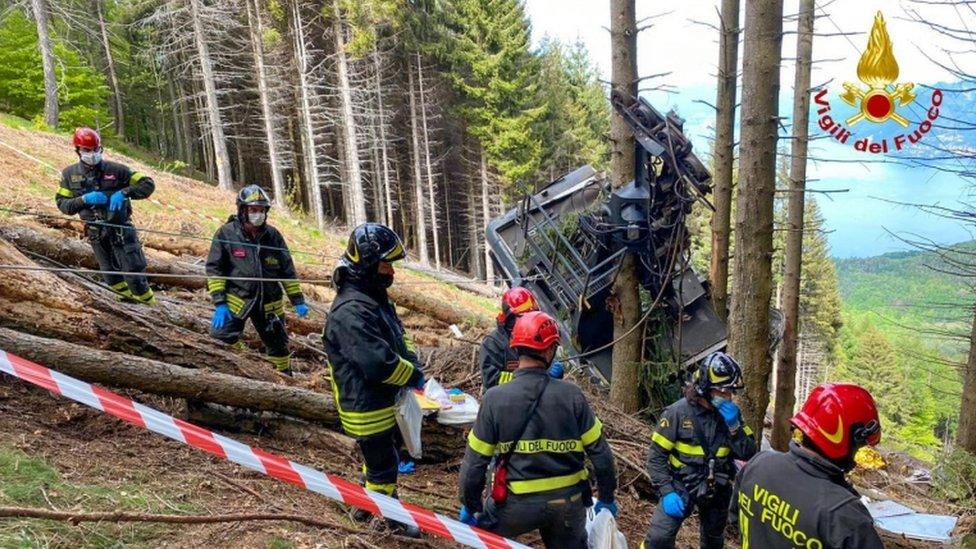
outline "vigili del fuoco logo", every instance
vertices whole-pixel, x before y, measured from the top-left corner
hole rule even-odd
[[[899,68],[883,15],[880,10],[875,16],[867,47],[861,56],[857,68],[857,75],[862,84],[845,82],[839,96],[843,103],[854,109],[853,114],[842,114],[841,110],[851,110],[843,106],[834,112],[826,89],[819,89],[814,95],[819,127],[839,143],[850,146],[857,151],[878,154],[900,151],[919,142],[931,131],[933,122],[938,119],[943,98],[942,90],[933,90],[926,111],[918,104],[915,86],[912,82],[898,82]],[[871,135],[858,138],[857,133],[863,129]],[[916,123],[910,122],[909,117],[921,120]]]

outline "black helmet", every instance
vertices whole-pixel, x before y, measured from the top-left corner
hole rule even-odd
[[[405,258],[404,246],[398,235],[391,229],[380,223],[369,222],[357,226],[350,235],[347,247],[341,261],[351,269],[362,272],[372,271],[381,261],[393,262]]]
[[[243,187],[239,192],[236,200],[236,204],[239,210],[244,207],[249,206],[263,206],[271,208],[271,201],[269,195],[259,185],[254,184]]]
[[[694,375],[694,384],[699,395],[705,395],[709,390],[714,388],[731,391],[735,391],[742,388],[742,369],[734,358],[723,352],[712,352],[700,364]]]

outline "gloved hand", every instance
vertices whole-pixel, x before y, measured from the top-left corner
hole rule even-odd
[[[222,303],[216,306],[212,320],[212,328],[219,329],[226,325],[231,320],[232,316],[229,306],[225,303]]]
[[[565,369],[562,363],[558,361],[554,361],[551,365],[548,370],[548,375],[553,378],[562,379],[565,373]]]
[[[306,318],[309,313],[309,308],[306,303],[301,303],[294,306],[294,310],[297,315],[301,318]]]
[[[426,380],[424,376],[422,371],[418,370],[419,377],[416,381],[412,386],[417,389],[423,390],[426,384]]]
[[[741,425],[741,415],[739,407],[732,400],[727,400],[719,406],[718,411],[719,411],[730,430],[737,430]]]
[[[476,517],[473,513],[470,513],[466,506],[461,506],[459,513],[459,521],[465,524],[472,526],[477,526],[478,521]]]
[[[105,205],[108,201],[108,199],[104,192],[98,191],[92,191],[83,195],[82,198],[84,203],[90,205]]]
[[[414,473],[416,469],[416,465],[414,461],[407,459],[409,460],[399,462],[398,467],[398,473],[405,475]]]
[[[662,498],[662,505],[664,510],[667,515],[673,518],[683,518],[685,513],[685,503],[681,496],[675,492],[670,492]]]
[[[115,191],[111,196],[109,203],[109,211],[114,211],[121,210],[124,206],[126,197],[125,194],[120,191]]]
[[[604,509],[608,510],[615,518],[618,514],[618,507],[616,502],[607,503],[601,500],[597,500],[594,506],[594,515],[599,514],[600,511]]]

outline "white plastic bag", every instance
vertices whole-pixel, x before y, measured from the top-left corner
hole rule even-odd
[[[423,413],[411,389],[405,387],[398,395],[395,413],[396,420],[408,452],[414,459],[422,459],[422,448],[421,435],[423,419]]]
[[[625,536],[617,529],[615,519],[609,510],[604,509],[599,513],[594,516],[592,507],[588,509],[586,526],[588,537],[588,545],[589,549],[627,549],[627,542]]]
[[[437,422],[446,425],[461,425],[473,423],[477,416],[479,408],[479,402],[472,396],[464,392],[464,402],[456,402],[452,400],[445,389],[435,379],[431,378],[426,383],[424,393],[426,397],[439,403],[441,407],[437,415]]]

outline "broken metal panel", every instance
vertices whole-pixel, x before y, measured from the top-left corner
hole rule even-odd
[[[635,132],[635,180],[613,191],[605,175],[585,166],[558,179],[487,225],[487,240],[499,269],[516,284],[524,285],[536,294],[543,309],[560,321],[565,346],[575,349],[598,376],[610,381],[614,320],[605,303],[624,255],[634,253],[640,282],[669,323],[665,328],[676,357],[686,364],[724,347],[727,335],[725,325],[712,310],[706,289],[689,265],[690,240],[684,220],[695,202],[703,199],[710,189],[710,177],[682,130],[683,121],[673,113],[663,116],[643,99],[624,106],[616,94],[610,101]]]

